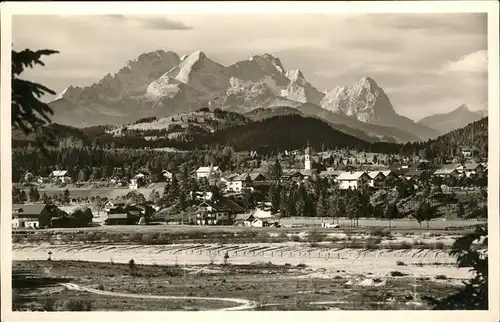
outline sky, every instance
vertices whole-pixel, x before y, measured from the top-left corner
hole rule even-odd
[[[32,49],[55,49],[61,53],[43,58],[46,67],[37,67],[24,73],[24,78],[42,83],[58,93],[70,86],[88,86],[98,81],[108,73],[115,73],[129,61],[144,53],[160,49],[173,51],[181,55],[200,50],[216,62],[227,66],[256,54],[269,53],[279,57],[285,69],[300,69],[308,81],[321,91],[351,85],[364,76],[372,77],[387,93],[397,113],[417,120],[436,113],[446,113],[465,103],[472,110],[487,109],[487,17],[485,13],[455,13],[440,14],[418,13],[414,14],[323,14],[279,15],[272,14],[224,15],[183,15],[133,16],[127,15],[13,16],[13,50]],[[44,96],[45,101],[51,101],[55,96]]]

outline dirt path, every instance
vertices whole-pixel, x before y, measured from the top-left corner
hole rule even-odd
[[[225,311],[236,311],[254,309],[258,305],[253,301],[247,300],[247,299],[229,298],[205,297],[183,296],[168,296],[154,295],[136,294],[124,293],[112,292],[90,288],[71,283],[62,283],[60,284],[68,289],[73,290],[83,291],[96,294],[109,296],[122,297],[133,298],[169,300],[193,300],[216,301],[224,301],[236,303],[241,305],[232,307],[220,309],[218,310]]]

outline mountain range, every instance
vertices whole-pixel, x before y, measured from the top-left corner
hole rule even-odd
[[[49,104],[54,111],[53,122],[79,127],[111,124],[115,126],[133,122],[139,119],[153,116],[160,118],[194,111],[206,107],[234,112],[258,118],[259,111],[275,116],[290,113],[319,118],[335,129],[368,141],[409,142],[429,139],[441,134],[441,127],[437,130],[435,123],[423,120],[417,123],[397,113],[385,91],[371,77],[364,77],[351,86],[339,86],[332,90],[320,91],[307,81],[300,70],[286,70],[278,58],[268,54],[256,55],[229,66],[224,66],[210,59],[207,55],[200,51],[180,57],[176,52],[160,50],[144,54],[129,62],[116,73],[106,75],[98,82],[90,86],[82,87],[69,86]]]
[[[422,119],[417,123],[427,126],[436,130],[443,134],[464,127],[468,124],[477,121],[486,116],[487,111],[472,111],[465,105],[460,105],[459,107],[448,113],[438,114],[432,115],[428,117]]]

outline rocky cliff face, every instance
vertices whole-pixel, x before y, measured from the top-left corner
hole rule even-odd
[[[154,52],[140,55],[137,59],[127,62],[125,66],[116,73],[112,75],[108,74],[101,79],[98,83],[83,88],[70,86],[59,95],[56,99],[64,99],[74,104],[89,103],[95,103],[96,101],[109,102],[115,102],[127,96],[141,95],[145,92],[151,81],[155,80],[163,74],[179,64],[180,58],[175,52],[159,50]]]
[[[396,113],[388,97],[383,90],[374,80],[368,77],[364,77],[353,85],[345,87],[338,87],[331,91],[327,91],[320,104],[324,108],[356,119],[363,122],[374,123],[384,122],[386,118],[391,117]]]
[[[206,107],[219,108],[242,112],[246,112],[259,108],[270,108],[280,106],[296,107],[302,104],[314,104],[334,113],[362,122],[378,125],[397,127],[425,139],[437,133],[424,125],[418,124],[397,114],[384,90],[372,78],[364,77],[352,86],[337,87],[331,91],[321,92],[308,82],[302,72],[298,70],[286,71],[279,58],[269,54],[255,55],[245,60],[226,67],[215,62],[200,50],[181,57],[174,52],[160,50],[140,55],[137,59],[127,62],[125,66],[114,74],[108,74],[97,83],[83,88],[71,86],[64,90],[51,105],[56,112],[53,121],[74,125],[95,125],[104,123],[129,122],[145,116],[155,116],[162,117]]]

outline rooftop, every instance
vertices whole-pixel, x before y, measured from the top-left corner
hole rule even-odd
[[[16,214],[31,215],[40,215],[43,210],[46,206],[46,204],[42,203],[38,203],[40,204],[13,204],[12,207],[12,212]]]
[[[336,179],[341,181],[344,180],[356,180],[360,179],[363,175],[366,175],[366,172],[361,171],[358,171],[354,172],[344,172],[340,174]]]

